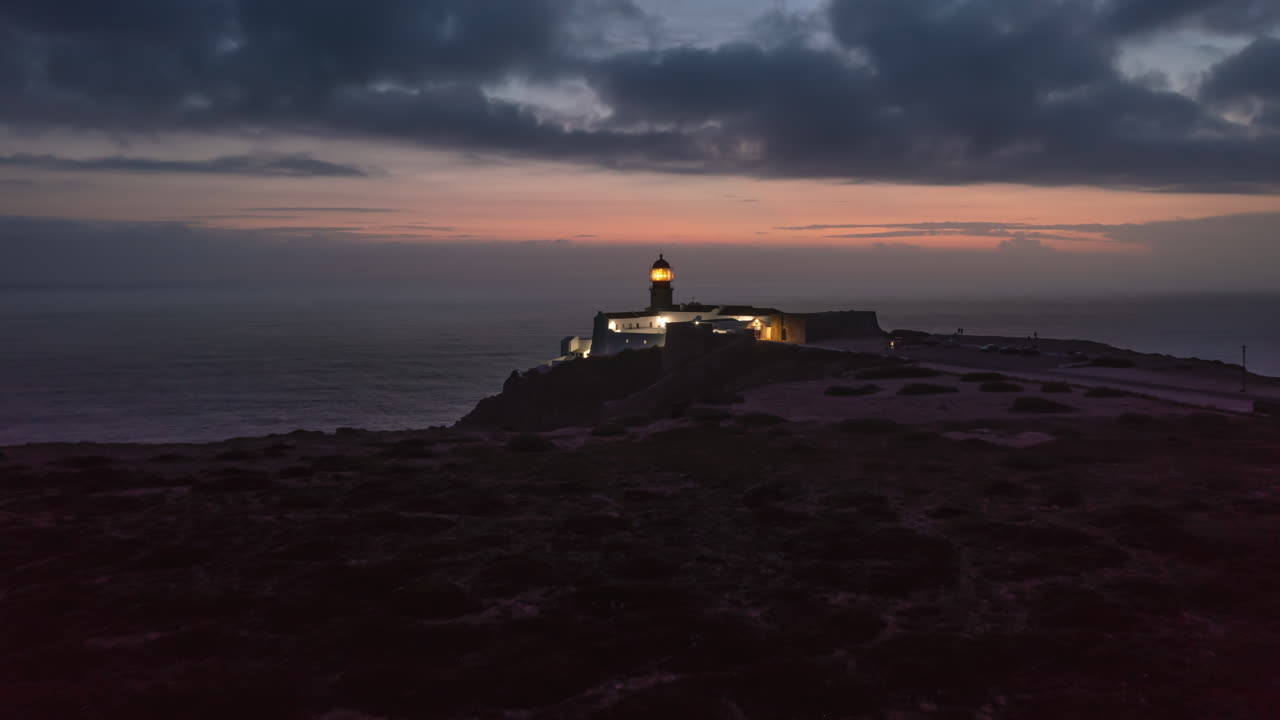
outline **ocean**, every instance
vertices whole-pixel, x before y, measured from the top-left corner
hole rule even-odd
[[[382,430],[417,428],[454,423],[482,397],[498,392],[511,370],[529,368],[556,356],[562,336],[589,333],[594,311],[643,305],[644,288],[574,291],[484,288],[446,290],[411,288],[205,289],[0,289],[0,445],[53,441],[142,442],[202,442],[304,429],[330,431],[343,426]],[[874,309],[885,329],[905,328],[947,332],[963,327],[967,333],[1090,339],[1144,351],[1239,362],[1241,345],[1248,345],[1250,370],[1280,377],[1280,294],[1122,297],[1083,299],[861,296],[854,292],[721,287],[725,299],[799,312],[829,309]]]

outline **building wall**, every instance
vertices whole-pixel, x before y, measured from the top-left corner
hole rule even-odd
[[[561,342],[561,357],[575,356],[585,356],[590,353],[592,345],[592,339],[573,336],[565,337]]]
[[[802,344],[807,342],[806,325],[806,315],[781,313],[770,317],[770,331],[771,339],[776,342],[785,342],[791,344]]]
[[[676,331],[684,334],[681,342],[695,342],[694,338],[719,330],[723,333],[752,335],[762,340],[792,344],[803,344],[838,338],[878,337],[885,335],[879,326],[876,313],[872,311],[842,311],[797,314],[777,313],[766,316],[719,315],[709,311],[682,311],[673,309],[656,314],[629,318],[608,318],[603,312],[597,315],[590,345],[592,354],[605,355],[627,350],[670,345],[670,333],[678,326],[689,326]],[[753,323],[758,320],[761,326],[758,331],[753,331]],[[681,349],[676,354],[683,357],[685,351]],[[696,320],[705,321],[695,325]]]
[[[593,334],[590,346],[592,356],[608,355],[630,350],[636,350],[664,346],[666,333],[660,330],[632,331],[611,331],[608,327],[608,319],[602,314],[598,314],[594,323]]]

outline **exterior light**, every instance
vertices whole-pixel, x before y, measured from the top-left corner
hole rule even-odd
[[[653,268],[651,271],[651,282],[671,282],[673,279],[673,271],[669,268]]]

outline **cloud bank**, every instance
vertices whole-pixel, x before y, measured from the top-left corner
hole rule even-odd
[[[1280,4],[1269,0],[833,0],[814,13],[770,12],[757,21],[753,38],[693,46],[664,42],[657,19],[627,0],[128,0],[10,0],[0,6],[0,123],[22,133],[65,128],[121,134],[177,131],[278,133],[365,138],[462,151],[666,172],[942,184],[1009,182],[1042,185],[1083,184],[1162,191],[1273,192],[1280,186],[1280,41],[1272,36],[1280,20]],[[1190,92],[1174,92],[1159,76],[1130,77],[1119,69],[1122,50],[1136,42],[1154,42],[1176,31],[1230,38],[1241,50],[1211,67]],[[247,171],[319,176],[360,170],[312,159],[283,159]],[[105,157],[96,162],[150,172],[176,161]],[[572,85],[583,99],[557,104],[557,89]]]

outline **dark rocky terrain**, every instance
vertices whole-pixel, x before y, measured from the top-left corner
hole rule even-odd
[[[1187,410],[1084,418],[1006,412],[989,419],[901,423],[871,417],[799,422],[737,404],[730,393],[675,407],[659,419],[613,418],[601,425],[529,435],[483,427],[400,433],[303,433],[198,446],[47,445],[6,448],[0,462],[0,707],[13,718],[921,718],[1271,718],[1280,709],[1280,422]],[[1048,441],[1018,448],[943,434],[975,429],[991,434],[1037,432]],[[767,384],[769,372],[732,375]]]

